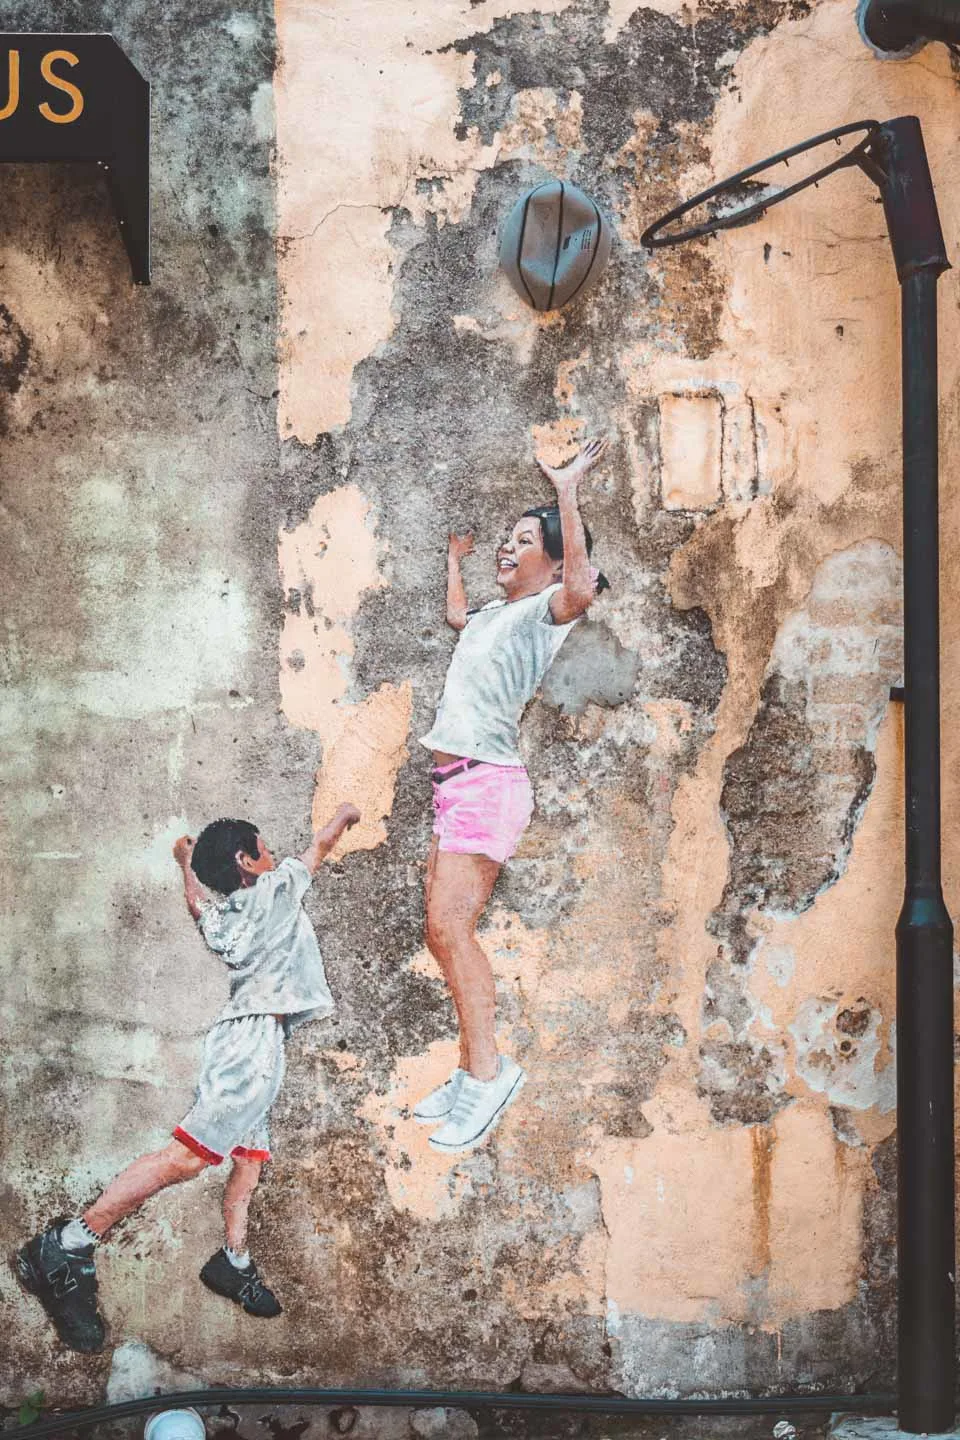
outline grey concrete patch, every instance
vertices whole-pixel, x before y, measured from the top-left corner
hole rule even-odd
[[[476,1422],[470,1414],[465,1411],[440,1407],[413,1411],[411,1418],[411,1431],[420,1440],[441,1440],[445,1436],[451,1440],[475,1440],[479,1433]]]
[[[830,1440],[916,1440],[916,1433],[900,1430],[896,1416],[871,1416],[840,1415],[833,1417],[827,1433]],[[945,1440],[960,1440],[960,1427],[956,1427],[944,1432],[937,1432]]]
[[[610,706],[622,704],[630,698],[637,680],[640,666],[639,656],[625,648],[605,625],[587,620],[576,627],[567,639],[544,679],[542,694],[545,702],[565,713],[582,714],[589,703]]]
[[[127,1340],[117,1346],[112,1355],[110,1372],[106,1389],[106,1402],[112,1404],[156,1394],[199,1389],[203,1388],[203,1382],[197,1375],[178,1369],[141,1341]]]

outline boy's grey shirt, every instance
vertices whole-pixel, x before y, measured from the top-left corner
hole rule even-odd
[[[197,922],[208,947],[220,956],[230,969],[230,996],[214,1023],[251,1015],[270,1014],[286,1016],[288,1029],[307,1021],[329,1016],[336,1008],[327,983],[317,938],[301,903],[313,877],[302,861],[290,856],[273,870],[260,875],[254,885],[203,907]]]

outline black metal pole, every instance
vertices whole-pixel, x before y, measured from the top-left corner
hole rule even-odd
[[[954,1416],[955,1221],[953,1055],[953,930],[941,890],[938,470],[937,280],[948,265],[918,119],[901,117],[882,126],[874,157],[883,171],[881,190],[901,287],[902,353],[905,792],[906,820],[905,893],[897,928],[898,1312],[898,1424],[903,1431],[937,1433],[952,1428]]]
[[[906,872],[904,901],[897,927],[897,969],[899,1422],[902,1429],[918,1432],[950,1430],[954,1417],[954,1324],[955,1302],[952,925],[942,897],[940,869],[940,785],[937,398],[937,273],[923,268],[906,277],[902,286],[904,489],[903,495]]]

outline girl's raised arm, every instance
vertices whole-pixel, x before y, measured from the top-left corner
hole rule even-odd
[[[461,536],[449,534],[446,609],[446,621],[453,628],[459,631],[465,627],[467,619],[467,599],[460,567],[460,563],[463,557],[474,552],[474,540],[471,532]]]
[[[556,624],[569,624],[585,612],[596,595],[578,502],[578,486],[581,479],[600,461],[608,446],[607,439],[591,439],[583,446],[574,460],[564,467],[556,469],[539,460],[538,464],[555,488],[560,516],[564,555],[562,587],[550,597],[550,608]]]

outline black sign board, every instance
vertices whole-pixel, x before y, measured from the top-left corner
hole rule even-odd
[[[110,34],[0,34],[0,162],[97,161],[104,169],[135,281],[146,285],[150,279],[150,211],[149,166],[150,87]]]

